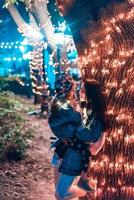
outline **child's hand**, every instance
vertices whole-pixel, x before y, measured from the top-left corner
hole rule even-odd
[[[62,142],[67,145],[73,145],[73,143],[70,139],[66,138],[68,139],[65,138],[61,140],[63,141]]]
[[[68,144],[68,141],[66,139],[62,139],[62,141],[64,144]]]

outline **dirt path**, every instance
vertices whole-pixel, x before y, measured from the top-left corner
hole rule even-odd
[[[32,180],[31,187],[31,191],[29,195],[30,196],[30,200],[55,200],[54,195],[53,173],[52,169],[50,165],[50,161],[52,153],[53,152],[48,151],[50,143],[50,142],[49,138],[52,133],[48,126],[47,120],[41,119],[37,119],[36,117],[32,117],[31,120],[33,118],[35,129],[38,130],[34,140],[31,145],[32,145],[30,150],[28,152],[29,156],[33,157],[37,162],[35,169],[35,172],[37,176],[33,182]]]
[[[38,132],[37,136],[33,142],[32,143],[33,147],[33,151],[32,152],[32,147],[29,151],[29,155],[32,156],[38,160],[38,163],[41,162],[41,167],[40,169],[42,173],[42,177],[36,181],[32,182],[31,187],[32,185],[32,190],[30,194],[30,200],[56,200],[54,197],[54,192],[53,175],[53,171],[50,165],[51,155],[52,157],[52,152],[48,151],[49,147],[50,141],[49,139],[51,135],[53,135],[48,125],[47,120],[39,120],[36,125],[37,125],[39,131]],[[74,198],[74,200],[78,200],[78,198]],[[77,181],[78,180],[74,181],[77,182]]]
[[[47,120],[43,119],[37,119],[37,117],[33,116],[28,116],[29,121],[30,120],[35,131],[35,136],[34,140],[31,141],[30,148],[27,152],[27,155],[25,159],[21,161],[17,162],[8,162],[0,163],[0,200],[55,200],[54,195],[53,173],[52,169],[50,165],[50,160],[52,153],[53,152],[48,151],[50,142],[49,139],[51,132],[48,126]]]

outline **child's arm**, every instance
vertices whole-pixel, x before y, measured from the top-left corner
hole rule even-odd
[[[82,124],[75,130],[75,134],[78,139],[84,142],[87,142],[94,143],[98,141],[101,135],[101,127],[100,122],[99,122],[95,119],[93,120],[92,120],[89,127],[88,128],[83,126]]]
[[[80,123],[81,126],[81,117],[79,113],[75,112],[70,108],[71,109],[60,109],[56,115],[51,115],[48,120],[49,124],[50,127],[52,131],[56,137],[61,139],[68,138],[72,138],[74,136],[74,132],[76,128]]]

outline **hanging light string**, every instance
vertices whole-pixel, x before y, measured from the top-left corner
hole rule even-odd
[[[85,48],[84,52],[80,51],[78,64],[84,79],[88,78],[95,79],[101,82],[106,98],[108,106],[107,110],[107,114],[110,119],[110,130],[108,131],[105,145],[102,151],[95,157],[93,159],[90,166],[89,175],[89,179],[91,182],[95,182],[97,189],[94,195],[93,195],[96,200],[115,200],[119,199],[124,200],[130,200],[134,198],[134,187],[132,178],[134,175],[134,163],[133,159],[134,155],[134,134],[133,132],[134,128],[133,115],[134,111],[133,109],[134,105],[133,102],[134,88],[133,84],[134,80],[134,72],[133,68],[134,64],[134,42],[133,38],[134,28],[134,0],[129,0],[123,3],[118,4],[114,3],[100,12],[99,21],[94,23],[90,23],[89,28],[81,32],[82,36],[88,47]],[[69,8],[75,2],[58,0],[57,1],[63,15],[68,15]]]

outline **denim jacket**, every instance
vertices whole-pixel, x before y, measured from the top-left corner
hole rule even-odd
[[[59,109],[56,115],[50,115],[48,122],[51,129],[54,134],[54,135],[59,139],[55,142],[58,143],[63,139],[70,139],[74,137],[74,136],[78,138],[80,140],[84,142],[94,143],[95,142],[100,138],[101,134],[101,129],[100,124],[96,119],[94,116],[91,121],[91,122],[88,127],[89,128],[83,126],[80,113],[73,110],[74,109],[70,106],[69,105],[67,109],[62,109],[64,108]],[[63,158],[61,164],[58,170],[64,174],[67,174],[73,176],[77,176],[81,174],[82,168],[82,158],[80,154],[71,148],[68,148],[68,149]],[[53,143],[53,147],[56,147],[56,144],[54,145]]]

